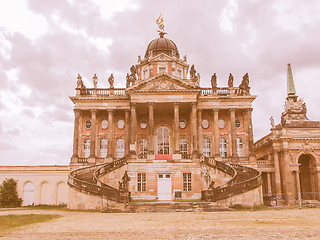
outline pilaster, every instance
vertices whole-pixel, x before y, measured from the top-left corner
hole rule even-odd
[[[114,124],[113,121],[113,109],[107,109],[108,115],[108,157],[113,157],[113,150],[115,145],[114,143],[114,139],[113,134],[114,136],[113,129]]]

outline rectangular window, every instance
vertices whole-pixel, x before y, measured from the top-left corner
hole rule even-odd
[[[146,190],[146,174],[144,173],[138,173],[137,184],[137,191],[141,192],[145,192]]]
[[[183,173],[183,191],[191,191],[192,187],[191,189],[191,173]]]

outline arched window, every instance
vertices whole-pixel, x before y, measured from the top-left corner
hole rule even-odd
[[[147,158],[148,148],[148,143],[146,139],[141,139],[139,143],[139,154],[140,158]]]
[[[157,138],[158,154],[169,154],[170,137],[169,133],[169,129],[167,127],[161,126],[163,127],[158,128],[157,133]]]
[[[220,156],[223,157],[227,157],[227,142],[225,138],[220,138]]]
[[[180,154],[181,154],[183,159],[185,159],[187,157],[188,151],[188,144],[187,139],[183,138],[181,138],[180,141]]]
[[[83,147],[84,148],[83,151],[84,157],[87,158],[90,156],[90,139],[85,139]]]
[[[236,138],[236,145],[237,153],[238,157],[243,157],[243,154],[244,146],[243,142],[241,138]]]
[[[125,141],[122,139],[118,139],[116,142],[116,158],[121,158],[125,156]]]
[[[206,138],[204,138],[202,142],[202,151],[204,156],[209,157],[210,157],[211,153],[211,148],[210,139]]]
[[[108,143],[107,139],[103,138],[100,140],[100,157],[103,158],[107,157],[107,151]]]

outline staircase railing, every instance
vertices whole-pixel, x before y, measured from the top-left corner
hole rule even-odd
[[[210,167],[215,167],[219,170],[224,172],[233,177],[226,183],[216,188],[202,191],[202,199],[208,201],[215,201],[225,199],[235,195],[250,191],[258,187],[262,184],[261,172],[252,168],[236,164],[230,164],[230,166],[222,162],[215,160],[211,158],[204,157],[204,163]],[[233,172],[231,171],[235,171],[235,174],[229,174]]]
[[[80,191],[85,192],[92,194],[106,197],[107,199],[119,202],[126,202],[129,200],[130,194],[128,191],[120,190],[110,186],[101,182],[98,178],[106,174],[127,164],[127,160],[126,157],[119,159],[110,163],[105,163],[93,166],[81,168],[75,170],[70,173],[68,179],[68,184],[72,187]],[[92,178],[85,180],[78,178],[82,175],[92,173]]]

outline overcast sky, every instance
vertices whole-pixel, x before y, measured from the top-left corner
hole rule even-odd
[[[201,86],[209,88],[211,75],[216,71],[218,78],[218,86],[226,86],[229,73],[234,74],[235,86],[239,84],[244,74],[248,72],[250,77],[251,93],[258,96],[253,105],[254,136],[256,141],[270,132],[270,115],[274,116],[275,122],[279,123],[286,94],[286,77],[287,63],[291,63],[297,94],[304,99],[307,105],[309,119],[320,120],[319,104],[320,100],[320,1],[316,0],[248,0],[244,1],[230,0],[187,1],[157,0],[140,1],[56,0],[11,0],[0,2],[0,165],[45,165],[68,164],[72,153],[73,125],[73,104],[68,97],[75,94],[76,77],[79,72],[88,88],[92,86],[92,77],[95,72],[99,80],[98,87],[107,87],[107,79],[111,72],[115,75],[115,87],[124,87],[126,74],[132,64],[136,64],[138,55],[144,56],[147,45],[153,39],[158,37],[155,20],[161,13],[164,18],[166,37],[175,41],[181,56],[187,55],[188,63],[193,64],[201,75]]]

